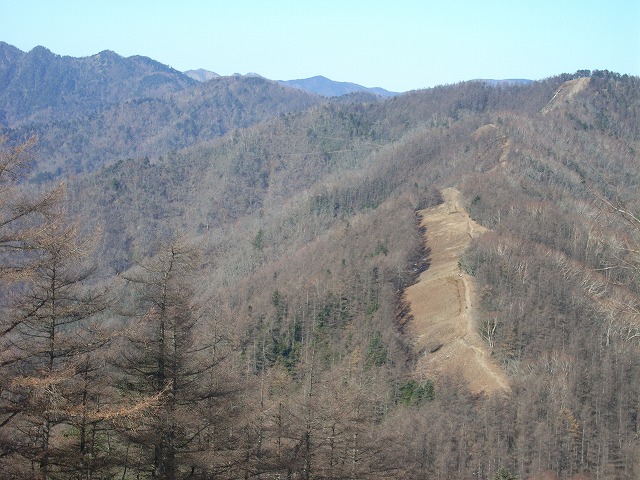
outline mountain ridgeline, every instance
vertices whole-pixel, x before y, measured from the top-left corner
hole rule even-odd
[[[604,71],[582,71],[533,82],[472,81],[386,97],[362,91],[331,99],[254,76],[215,77],[201,83],[146,58],[122,58],[107,52],[83,59],[60,58],[40,48],[26,54],[1,43],[3,141],[0,238],[2,297],[0,408],[0,470],[6,478],[197,478],[386,479],[407,478],[635,479],[640,475],[640,316],[640,198],[640,78]],[[429,338],[422,338],[405,291],[429,270],[439,244],[421,227],[438,205],[439,229],[445,228],[448,208],[468,212],[475,226],[467,251],[449,262],[451,283],[464,276],[475,296],[428,299],[442,310],[473,307],[473,332],[506,388],[484,389],[470,383],[452,357],[435,369],[433,359],[447,356],[437,325],[428,325]],[[443,190],[454,186],[456,203],[443,203]]]
[[[111,51],[104,51],[90,57],[76,58],[57,55],[43,47],[37,47],[26,53],[1,41],[0,46],[0,87],[2,92],[0,108],[3,113],[3,120],[6,125],[18,125],[28,122],[44,122],[59,118],[79,118],[133,98],[158,97],[164,94],[184,90],[196,82],[177,71],[148,58],[137,56],[124,58]]]
[[[382,88],[369,88],[350,82],[339,82],[333,81],[323,76],[314,76],[314,77],[303,79],[280,81],[280,83],[297,88],[309,91],[328,97],[336,97],[353,93],[363,92],[386,97],[397,95],[397,93],[386,90]]]

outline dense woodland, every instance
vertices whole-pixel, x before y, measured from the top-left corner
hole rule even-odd
[[[638,249],[640,242],[640,79],[604,71],[583,71],[527,84],[504,85],[470,82],[413,92],[386,99],[356,95],[327,100],[257,78],[223,78],[135,96],[137,69],[128,68],[129,97],[83,106],[81,75],[67,91],[74,119],[47,118],[53,108],[66,108],[63,98],[39,111],[37,103],[24,110],[5,99],[0,157],[0,322],[0,474],[1,478],[84,479],[366,479],[389,478],[442,479],[636,479],[640,474],[640,300]],[[403,325],[412,320],[402,293],[430,263],[419,225],[419,211],[439,203],[441,188],[460,188],[472,217],[488,229],[461,258],[461,267],[474,276],[481,296],[478,330],[513,384],[510,394],[472,395],[456,371],[438,377],[414,369],[416,355]],[[569,80],[588,77],[585,89],[566,97],[556,93]]]

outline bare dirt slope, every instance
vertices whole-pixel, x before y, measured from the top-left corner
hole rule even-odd
[[[589,77],[583,77],[564,82],[559,89],[548,103],[542,110],[541,113],[545,114],[569,101],[577,94],[587,87],[590,81]]]
[[[433,378],[444,373],[462,375],[474,393],[505,392],[509,390],[508,378],[501,369],[492,359],[486,345],[477,332],[475,313],[476,294],[473,279],[460,270],[458,261],[472,239],[486,230],[470,218],[462,205],[460,192],[454,189],[445,189],[442,193],[445,200],[443,204],[422,211],[423,220],[422,225],[426,227],[425,240],[432,253],[430,268],[421,274],[417,283],[407,289],[406,294],[413,318],[408,325],[408,332],[412,337],[414,348],[419,355],[416,374],[424,378]]]

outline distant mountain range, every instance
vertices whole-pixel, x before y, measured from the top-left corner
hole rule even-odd
[[[400,94],[397,92],[392,92],[378,87],[370,88],[355,83],[335,81],[319,75],[310,78],[290,80],[277,80],[280,84],[317,94],[326,97],[336,97],[358,93],[365,93],[372,94],[383,97],[390,97]],[[201,82],[220,77],[217,73],[203,69],[189,70],[182,73],[193,79]],[[261,77],[258,73],[249,73],[245,75],[233,74],[237,76]]]
[[[88,57],[78,58],[54,54],[45,47],[39,46],[26,53],[4,42],[0,42],[0,124],[14,126],[26,122],[39,122],[79,117],[134,98],[156,98],[195,86],[197,82],[180,72],[147,57],[135,56],[126,58],[107,50]]]
[[[59,114],[59,108],[63,108],[65,115],[75,117],[82,116],[92,109],[98,111],[108,106],[132,99],[146,97],[157,98],[168,93],[174,93],[191,87],[197,82],[205,82],[222,77],[217,73],[202,68],[180,72],[147,57],[139,56],[124,57],[107,50],[88,57],[77,58],[57,55],[41,45],[26,53],[4,42],[0,43],[0,123],[14,124],[24,121],[47,121]],[[309,78],[276,81],[283,85],[326,97],[339,97],[344,95],[367,94],[382,97],[390,97],[400,94],[378,87],[370,88],[355,83],[336,81],[320,75]],[[478,79],[492,85],[506,85],[527,84],[533,81],[525,79]],[[262,77],[254,72],[246,75],[234,74],[234,77]],[[18,95],[22,91],[31,92],[28,96]]]
[[[56,55],[44,47],[37,47],[26,53],[6,43],[0,42],[0,132],[16,141],[34,134],[39,136],[40,169],[47,178],[55,172],[77,172],[90,170],[117,158],[153,156],[220,136],[235,128],[243,128],[278,115],[302,110],[327,100],[318,95],[289,87],[255,75],[216,77],[214,81],[199,82],[180,72],[146,57],[136,56],[125,58],[111,51],[105,51],[83,58]],[[212,72],[199,72],[204,77],[211,77]]]
[[[277,80],[280,84],[295,88],[326,97],[339,97],[344,95],[363,94],[375,95],[382,97],[392,97],[400,94],[402,92],[394,92],[378,87],[371,88],[350,82],[343,82],[332,80],[323,76],[319,75],[308,78],[291,80]],[[472,81],[483,82],[492,86],[501,86],[524,85],[530,84],[534,80],[526,79],[476,79]],[[182,72],[186,75],[195,80],[202,82],[221,77],[218,73],[203,69],[198,69]],[[249,73],[245,75],[235,74],[233,76],[262,77],[257,73]]]
[[[315,76],[310,78],[284,81],[279,81],[279,83],[301,89],[327,97],[335,97],[355,93],[366,92],[371,93],[385,97],[389,97],[397,95],[399,93],[389,91],[378,87],[370,88],[350,82],[340,82],[331,80],[323,76]]]
[[[527,79],[479,79],[476,81],[481,81],[490,85],[495,86],[504,86],[521,85],[525,85],[529,84],[533,82],[533,80]]]
[[[399,94],[380,88],[368,88],[351,82],[337,82],[322,76],[288,81],[273,81],[254,73],[225,76],[203,69],[181,72],[144,56],[123,57],[108,50],[83,58],[57,55],[41,45],[27,52],[0,41],[0,132],[17,139],[36,133],[40,137],[41,169],[47,177],[55,172],[75,172],[88,171],[118,158],[154,156],[221,136],[235,128],[243,128],[288,112],[302,111],[311,106],[329,101],[335,103],[376,102]],[[530,83],[526,80],[482,80],[490,85]]]

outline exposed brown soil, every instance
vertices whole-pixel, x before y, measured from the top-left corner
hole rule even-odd
[[[443,374],[460,374],[468,383],[472,393],[506,392],[510,389],[507,376],[492,359],[488,348],[477,332],[475,309],[476,294],[473,279],[459,268],[459,259],[474,237],[486,230],[470,218],[462,205],[460,192],[454,189],[445,189],[442,193],[445,203],[422,211],[422,226],[426,227],[424,237],[431,254],[431,266],[420,275],[417,283],[407,289],[406,298],[410,306],[412,317],[407,329],[418,357],[415,374],[423,378],[433,378]]]

